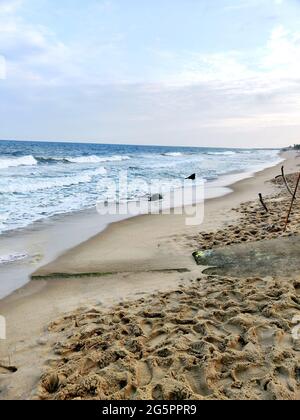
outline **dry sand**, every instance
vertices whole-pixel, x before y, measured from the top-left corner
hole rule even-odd
[[[0,303],[0,313],[8,319],[8,339],[0,345],[0,399],[39,398],[218,398],[299,399],[299,348],[291,334],[293,317],[299,313],[299,274],[292,279],[260,278],[234,278],[226,276],[204,276],[190,254],[198,248],[224,246],[224,238],[235,242],[248,233],[243,207],[236,211],[241,203],[257,200],[257,193],[274,194],[276,186],[268,181],[280,173],[280,165],[261,172],[254,177],[237,183],[233,186],[233,193],[224,197],[207,201],[205,219],[202,227],[186,227],[184,216],[142,216],[112,225],[103,233],[67,253],[54,262],[38,271],[37,276],[53,276],[56,272],[55,278],[35,280]],[[290,173],[298,171],[300,160],[293,151],[285,154],[285,170]],[[258,231],[253,240],[268,239],[269,232],[261,239],[260,217],[256,219],[253,208],[252,223]],[[211,239],[200,236],[199,231],[209,233],[218,231],[218,238],[213,245]],[[242,235],[234,233],[240,224]],[[58,318],[49,330],[46,325]],[[79,276],[98,272],[97,276]],[[65,278],[56,275],[63,272]],[[279,200],[273,196],[272,203]],[[39,380],[45,369],[47,373]],[[275,224],[267,219],[266,224]]]
[[[109,311],[98,311],[92,308],[88,311],[77,311],[50,325],[49,332],[58,333],[59,340],[54,347],[55,359],[48,362],[48,368],[42,379],[36,397],[45,399],[185,399],[300,399],[300,369],[299,360],[300,342],[291,338],[292,317],[299,311],[299,283],[290,281],[277,281],[270,278],[258,278],[240,279],[213,276],[200,278],[190,286],[183,286],[171,292],[158,294],[132,302],[117,305]]]

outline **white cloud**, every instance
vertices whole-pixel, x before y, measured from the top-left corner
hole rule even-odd
[[[233,82],[243,78],[252,76],[253,73],[241,59],[240,61],[239,53],[234,51],[230,51],[226,53],[202,54],[189,53],[185,52],[182,56],[178,56],[177,69],[175,73],[168,74],[165,78],[165,82],[176,85],[189,85],[206,82]]]
[[[3,14],[11,14],[16,12],[20,7],[23,3],[23,0],[0,0],[0,15]]]
[[[289,31],[280,25],[273,28],[266,45],[251,51],[233,51],[202,54],[187,52],[181,54],[164,51],[156,52],[163,58],[164,62],[169,62],[169,67],[160,74],[160,82],[170,86],[190,86],[201,83],[214,83],[217,88],[248,94],[271,93],[292,86],[300,81],[300,33]]]
[[[68,72],[68,63],[71,53],[67,46],[60,42],[53,33],[41,25],[32,25],[26,22],[19,14],[19,10],[25,1],[21,0],[0,0],[0,52],[6,61],[7,77],[7,82],[18,83],[34,81],[40,83],[45,82],[50,84],[64,77]]]
[[[269,40],[265,49],[265,54],[262,58],[261,63],[261,69],[274,77],[283,78],[300,78],[300,33],[287,31],[283,26],[278,26],[273,30]]]
[[[4,57],[2,56],[0,56],[0,80],[6,79],[6,61]]]
[[[215,120],[201,124],[201,128],[228,128],[244,130],[251,130],[259,128],[262,129],[268,127],[276,128],[277,127],[293,126],[300,127],[299,118],[299,113],[289,114],[291,113],[282,113],[270,114],[266,113],[264,114],[256,114],[250,115],[243,117],[239,117],[219,118]]]
[[[283,5],[284,1],[285,0],[238,0],[240,1],[236,1],[233,5],[234,2],[230,1],[230,4],[225,7],[225,11],[227,11],[231,12],[236,10],[237,11],[243,9],[255,8],[260,7],[263,5],[275,6],[279,6]]]
[[[112,39],[109,43],[102,45],[72,45],[67,45],[58,39],[56,35],[43,26],[32,25],[24,21],[18,13],[25,0],[0,0],[0,53],[5,57],[7,64],[7,76],[9,81],[21,83],[25,81],[49,84],[70,84],[74,83],[97,84],[103,84],[103,73],[109,75],[111,80],[126,81],[162,83],[171,86],[187,86],[202,83],[217,83],[221,89],[223,85],[233,90],[241,90],[245,93],[264,92],[278,87],[300,77],[300,33],[289,32],[282,25],[274,28],[266,45],[251,51],[239,51],[231,50],[205,54],[191,51],[176,52],[168,51],[155,51],[163,66],[154,65],[148,72],[148,80],[141,75],[134,80],[127,67],[126,58],[121,58],[121,53],[115,45],[121,42],[120,38]],[[102,68],[101,63],[103,59],[101,55],[117,64],[109,69]],[[99,3],[99,7],[106,9],[112,8],[113,3],[109,0]],[[247,5],[246,1],[238,3],[240,6]],[[282,0],[271,0],[275,3],[282,3]]]
[[[99,71],[99,57],[106,55],[110,58],[118,53],[116,46],[122,39],[122,34],[117,33],[107,42],[102,43],[98,41],[95,45],[75,44],[68,45],[57,38],[56,34],[51,31],[46,27],[41,25],[33,25],[24,20],[20,8],[26,4],[24,0],[0,0],[0,54],[5,58],[7,65],[7,82],[12,84],[33,83],[48,85],[66,85],[103,83],[103,78]],[[98,11],[110,11],[113,7],[113,2],[105,1],[96,5]],[[116,66],[106,71],[113,77]]]

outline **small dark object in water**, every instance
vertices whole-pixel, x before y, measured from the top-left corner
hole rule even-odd
[[[191,175],[185,179],[189,180],[196,180],[196,174],[193,174]]]
[[[150,195],[149,200],[150,202],[163,200],[163,196],[160,194],[155,194],[151,196]]]

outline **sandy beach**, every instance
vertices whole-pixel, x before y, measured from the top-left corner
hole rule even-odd
[[[267,243],[271,250],[281,246],[271,241],[289,240],[299,235],[300,207],[296,203],[287,232],[283,233],[283,224],[290,198],[282,182],[273,180],[280,174],[281,164],[257,173],[252,177],[233,184],[231,194],[205,201],[205,217],[202,226],[186,226],[184,215],[144,215],[112,224],[103,232],[67,252],[35,272],[32,281],[0,302],[0,312],[7,320],[7,340],[0,341],[0,399],[276,399],[300,399],[300,341],[292,337],[293,319],[300,315],[300,273],[296,262],[293,270],[285,274],[270,263],[268,275],[255,271],[255,262],[248,272],[214,271],[205,270],[211,265],[197,265],[192,253],[246,245],[255,251],[256,244]],[[300,159],[296,152],[290,151],[283,154],[286,174],[293,174],[299,171]],[[266,215],[258,200],[258,193],[262,193],[271,211]],[[295,184],[295,176],[290,176],[289,183]]]

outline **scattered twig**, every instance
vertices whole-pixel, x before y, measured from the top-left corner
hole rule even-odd
[[[264,201],[261,193],[259,193],[259,198],[262,205],[266,212],[269,213],[269,210],[267,206]]]
[[[288,191],[291,194],[292,198],[294,194],[289,185],[287,180],[285,176],[284,170],[284,166],[283,165],[281,169],[282,175],[282,177]]]
[[[0,364],[0,368],[1,368],[8,371],[9,372],[13,373],[17,372],[18,369],[14,366],[7,366]]]
[[[78,320],[76,315],[75,320],[75,328],[79,328],[79,325]]]
[[[299,186],[300,180],[300,172],[298,178],[295,189],[295,191],[294,191],[290,206],[289,211],[287,216],[285,225],[284,232],[287,230],[287,226],[289,222],[289,220],[292,210],[293,205],[295,201],[297,192]]]

